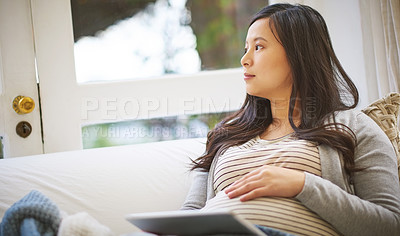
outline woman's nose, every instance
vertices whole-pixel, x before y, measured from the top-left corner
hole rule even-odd
[[[250,65],[250,59],[248,54],[247,52],[242,56],[241,61],[240,60],[242,66],[245,67]]]

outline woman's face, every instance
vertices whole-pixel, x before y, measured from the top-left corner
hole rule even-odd
[[[266,98],[272,101],[281,99],[286,100],[290,97],[293,82],[291,73],[291,69],[288,63],[285,51],[282,45],[277,41],[270,28],[268,18],[258,20],[251,25],[248,31],[245,47],[245,53],[241,60],[241,63],[244,69],[244,79],[246,83],[246,90],[248,94],[255,96]]]

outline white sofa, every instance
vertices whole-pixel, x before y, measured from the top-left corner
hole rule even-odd
[[[49,198],[63,211],[70,215],[75,213],[86,212],[101,224],[110,228],[114,235],[122,235],[140,231],[124,219],[129,213],[175,210],[179,209],[185,198],[191,182],[190,168],[191,160],[200,156],[205,150],[205,139],[189,139],[143,144],[76,151],[6,159],[0,160],[0,217],[3,218],[5,211],[15,202],[19,200],[34,189],[39,191]],[[400,137],[397,123],[400,106],[400,93],[391,93],[362,110],[369,116],[381,127],[390,139],[398,157],[398,168],[400,177]]]
[[[128,213],[173,210],[179,209],[183,202],[191,182],[190,167],[191,160],[200,156],[205,151],[205,139],[188,139],[171,141],[75,151],[4,159],[0,160],[0,218],[4,216],[5,211],[13,204],[34,189],[40,191],[58,206],[60,210],[70,215],[81,212],[86,212],[101,224],[109,227],[115,235],[124,235],[139,230],[124,219]]]

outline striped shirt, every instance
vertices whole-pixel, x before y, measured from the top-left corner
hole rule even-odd
[[[294,198],[272,197],[262,197],[251,200],[242,203],[238,198],[229,199],[224,192],[224,189],[247,173],[264,165],[278,166],[290,169],[305,171],[321,177],[321,168],[319,154],[317,145],[311,142],[294,138],[291,134],[286,136],[272,140],[263,140],[258,136],[239,146],[231,147],[222,155],[218,158],[215,169],[213,186],[216,194],[215,198],[208,200],[203,210],[209,210],[228,209],[237,213],[254,224],[275,228],[290,233],[298,235],[340,235],[332,226],[306,207],[300,202]]]

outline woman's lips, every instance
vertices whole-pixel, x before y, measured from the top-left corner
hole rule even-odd
[[[245,73],[244,74],[244,80],[248,80],[254,77],[256,76],[251,74]]]

